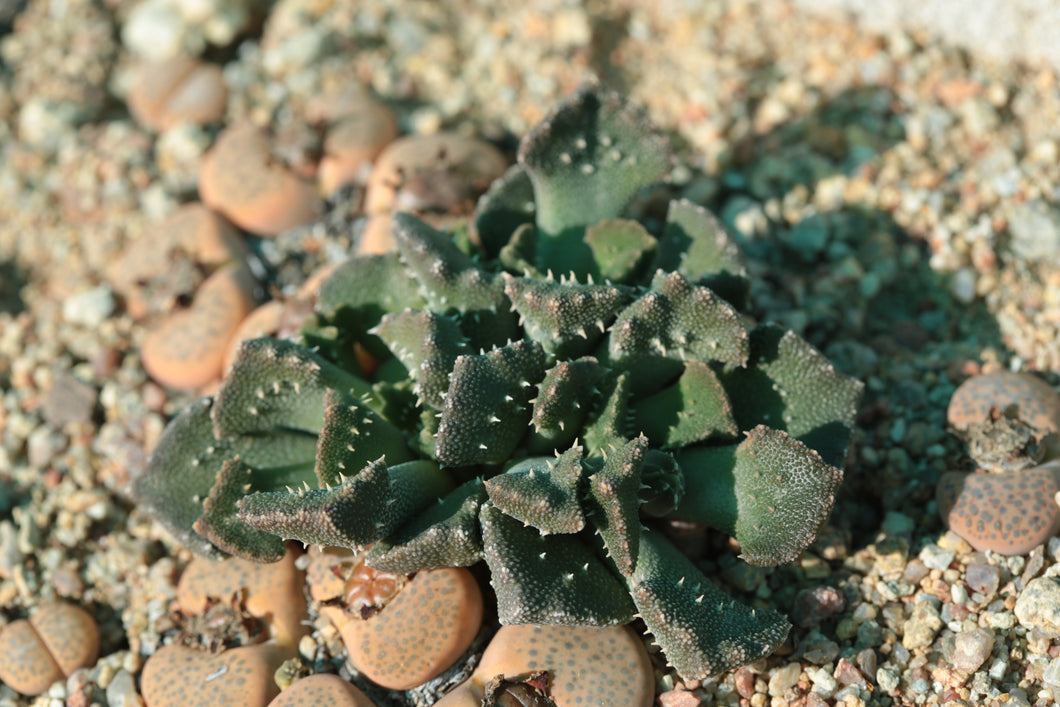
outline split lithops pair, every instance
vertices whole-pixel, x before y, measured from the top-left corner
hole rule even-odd
[[[1027,553],[1060,531],[1060,510],[1055,499],[1060,487],[1060,461],[1047,461],[1057,456],[1057,436],[1060,432],[1060,395],[1043,380],[1030,374],[1001,370],[971,377],[959,386],[952,397],[946,414],[950,427],[968,446],[969,454],[980,469],[975,473],[947,472],[940,480],[936,494],[940,515],[948,527],[979,551],[991,550],[1008,556]]]
[[[779,612],[740,605],[720,590],[655,527],[657,518],[700,522],[736,537],[748,562],[771,566],[797,558],[830,512],[862,385],[838,371],[801,337],[768,325],[752,326],[739,311],[749,287],[738,249],[714,217],[689,201],[673,201],[658,232],[622,215],[633,194],[666,176],[672,164],[668,143],[640,112],[594,81],[563,103],[522,142],[516,164],[479,200],[469,232],[441,233],[406,213],[394,216],[395,253],[353,258],[322,285],[315,320],[303,330],[301,344],[269,339],[246,341],[217,394],[193,404],[170,423],[135,490],[140,502],[195,552],[214,556],[229,553],[268,562],[283,556],[283,538],[364,551],[370,567],[399,574],[487,562],[502,624],[620,626],[639,616],[683,678],[700,678],[767,656],[785,639],[790,625]],[[379,363],[371,377],[360,369],[355,349]]]

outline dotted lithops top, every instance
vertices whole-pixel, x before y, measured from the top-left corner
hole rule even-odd
[[[438,675],[456,661],[468,648],[480,628],[483,612],[481,591],[469,571],[463,568],[446,568],[417,573],[412,581],[405,585],[383,610],[365,620],[353,619],[340,629],[352,664],[372,681],[389,689],[402,690],[417,686]]]
[[[315,674],[299,680],[285,690],[270,703],[268,707],[376,707],[375,703],[356,687],[334,674]]]
[[[628,627],[605,627],[514,625],[502,626],[488,646],[471,678],[437,703],[437,707],[458,707],[474,704],[474,699],[481,700],[485,684],[496,675],[512,676],[536,670],[548,670],[552,677],[551,695],[558,707],[650,707],[654,696],[654,677],[652,667],[642,642]]]
[[[0,629],[0,682],[25,695],[37,695],[46,691],[54,681],[63,679],[76,669],[94,664],[98,655],[100,638],[97,625],[92,616],[78,606],[61,602],[43,605],[29,620],[14,621]]]
[[[291,651],[275,644],[264,644],[231,649],[217,655],[174,644],[162,648],[149,658],[144,666],[142,678],[142,694],[148,707],[263,707],[279,692],[272,675],[289,655]]]
[[[990,550],[1007,555],[1023,554],[1046,541],[1060,529],[1060,509],[1053,498],[1060,487],[1060,461],[1041,466],[1003,474],[965,474],[954,472],[943,475],[937,488],[937,500],[940,514],[948,527],[963,538],[978,551]]]
[[[947,412],[947,418],[951,426],[959,430],[967,430],[969,426],[986,421],[993,406],[1002,411],[1015,404],[1019,419],[1041,431],[1060,432],[1060,395],[1044,381],[1030,374],[1005,371],[998,371],[971,377],[959,386],[951,398]]]

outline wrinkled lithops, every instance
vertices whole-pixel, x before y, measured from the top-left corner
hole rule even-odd
[[[991,550],[1006,555],[1024,554],[1045,542],[1060,530],[1060,509],[1054,499],[1060,486],[1060,461],[1054,461],[1042,466],[999,474],[950,472],[943,475],[937,488],[937,502],[940,514],[948,527],[979,551]]]
[[[98,627],[92,616],[80,607],[62,602],[44,604],[28,619],[15,620],[0,629],[0,682],[23,694],[33,696],[44,693],[55,681],[64,679],[76,669],[93,665],[98,655],[100,640]]]
[[[969,454],[978,465],[992,471],[1011,471],[1032,466],[1060,452],[1060,395],[1043,380],[1031,374],[1001,370],[971,377],[957,388],[951,398],[947,412],[947,418],[953,430],[967,445]]]
[[[445,234],[402,212],[392,218],[395,253],[351,258],[320,287],[316,319],[303,330],[303,345],[264,338],[245,342],[216,396],[196,403],[171,421],[136,489],[139,499],[178,537],[200,554],[231,553],[270,562],[282,556],[283,538],[365,551],[368,566],[397,575],[486,561],[501,623],[617,627],[639,616],[682,677],[698,678],[769,655],[785,638],[790,625],[778,612],[750,608],[727,597],[653,525],[660,518],[703,523],[734,536],[748,561],[762,566],[789,562],[811,542],[832,506],[861,388],[797,335],[769,325],[750,326],[740,313],[749,285],[737,248],[713,215],[688,201],[671,202],[663,224],[652,231],[622,211],[634,193],[666,176],[672,164],[667,141],[639,111],[594,81],[563,103],[523,141],[515,165],[478,202],[469,233]],[[377,362],[373,374],[360,367],[361,359]]]
[[[273,679],[274,673],[293,651],[275,644],[262,644],[235,648],[214,654],[180,645],[174,644],[162,647],[145,662],[141,681],[142,695],[148,707],[187,707],[192,704],[201,707],[265,707],[280,691]]]
[[[177,603],[185,615],[199,615],[204,613],[213,601],[225,601],[235,594],[242,595],[247,613],[267,622],[272,638],[282,645],[294,648],[308,629],[303,624],[307,619],[306,603],[302,590],[305,576],[295,566],[295,553],[289,550],[279,562],[264,564],[233,557],[217,560],[201,557],[193,559],[181,576],[177,590]]]
[[[558,707],[647,707],[652,704],[654,693],[654,676],[651,664],[641,640],[626,627],[542,626],[503,626],[487,646],[480,662],[470,678],[440,700],[437,707],[476,707],[481,704],[489,683],[498,676],[511,678],[535,671],[547,671],[550,678],[548,693]]]

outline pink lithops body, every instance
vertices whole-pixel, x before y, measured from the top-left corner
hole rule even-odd
[[[1060,460],[1042,466],[1001,474],[951,472],[943,475],[937,488],[937,501],[940,513],[947,526],[978,551],[990,550],[1006,555],[1024,554],[1046,541],[1060,530],[1060,509],[1053,498],[1060,488]]]
[[[23,694],[30,695],[42,694],[56,681],[64,678],[79,668],[93,665],[98,655],[100,641],[98,627],[92,616],[78,606],[65,603],[55,603],[42,606],[30,619],[14,621],[0,630],[0,682]]]
[[[165,130],[181,122],[187,122],[203,125],[217,121],[223,116],[227,101],[227,90],[220,67],[185,56],[179,56],[159,62],[145,64],[138,71],[128,97],[130,110],[139,122],[155,130]]]
[[[499,150],[487,142],[453,133],[439,133],[431,136],[409,136],[390,143],[379,156],[371,175],[365,197],[365,209],[368,214],[377,214],[396,209],[413,212],[451,213],[471,210],[475,200],[491,182],[501,176],[507,168],[507,161]]]
[[[199,388],[220,376],[228,344],[238,326],[253,308],[253,278],[243,264],[224,267],[209,277],[198,290],[190,307],[173,313],[148,333],[143,343],[141,352],[145,369],[157,381],[173,388],[190,389]]]
[[[379,612],[365,619],[351,618],[340,630],[351,663],[369,679],[386,688],[397,690],[409,689],[435,677],[453,664],[467,649],[478,632],[482,621],[483,607],[481,591],[471,573],[464,568],[444,568],[417,573]]]
[[[339,113],[329,119],[318,174],[321,191],[327,194],[347,184],[364,182],[371,170],[371,164],[381,151],[398,136],[398,125],[392,111],[385,105],[365,96],[355,101],[346,101]]]
[[[971,425],[988,421],[993,407],[1003,412],[1014,405],[1019,419],[1040,431],[1060,433],[1060,394],[1040,378],[1027,373],[1019,373],[1002,370],[971,377],[958,387],[951,398],[947,412],[948,423],[958,430],[967,430]]]
[[[604,627],[514,625],[501,627],[488,646],[472,676],[437,703],[437,707],[478,707],[482,702],[486,684],[497,675],[511,677],[545,669],[551,675],[551,696],[559,707],[650,707],[654,697],[654,674],[649,658],[641,640],[627,627]]]
[[[235,648],[214,654],[175,644],[163,647],[145,662],[142,677],[142,695],[148,707],[264,707],[280,692],[272,676],[290,654],[290,650],[275,644],[264,644]]]
[[[301,178],[272,156],[268,137],[265,131],[250,123],[232,125],[222,133],[215,144],[202,159],[199,176],[199,191],[203,202],[222,213],[241,228],[263,236],[274,236],[291,228],[313,222],[320,215],[321,203],[314,184]]]
[[[269,707],[317,707],[325,705],[331,707],[376,707],[375,703],[371,700],[358,688],[336,675],[323,673],[309,676],[297,681],[269,703]]]
[[[226,599],[234,593],[245,591],[245,605],[247,612],[268,622],[272,636],[281,645],[293,648],[307,631],[302,622],[307,619],[307,610],[302,588],[305,575],[295,567],[295,554],[290,549],[280,562],[263,564],[237,558],[229,558],[219,561],[196,557],[185,570],[178,584],[177,601],[182,611],[189,615],[200,615],[207,609],[210,599]]]

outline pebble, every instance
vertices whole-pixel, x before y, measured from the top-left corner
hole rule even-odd
[[[994,633],[988,629],[976,627],[958,634],[954,640],[954,652],[952,660],[954,667],[961,671],[969,673],[976,671],[990,657],[994,644]]]
[[[111,289],[108,285],[104,284],[74,294],[64,300],[62,310],[64,320],[72,324],[88,328],[100,326],[113,312],[115,308],[115,300]]]
[[[511,625],[501,627],[490,642],[471,677],[437,702],[435,707],[481,707],[485,684],[496,675],[513,676],[536,670],[548,670],[553,678],[551,695],[558,707],[650,707],[653,701],[655,682],[651,663],[640,639],[627,627],[603,627]]]
[[[1051,204],[1041,199],[1034,199],[1023,202],[1018,202],[1011,208],[1008,218],[1008,223],[1010,238],[1010,246],[1015,255],[1028,262],[1052,262],[1060,248],[1060,210]]]
[[[944,550],[933,543],[929,543],[920,551],[919,558],[928,569],[943,570],[947,569],[952,562],[956,554],[952,549]]]
[[[796,596],[794,605],[791,612],[792,621],[798,626],[807,628],[815,626],[845,609],[845,600],[843,596],[836,588],[828,586],[822,586],[803,590]]]
[[[947,526],[980,552],[990,550],[1005,555],[1021,555],[1044,543],[1060,529],[1060,508],[1053,499],[1060,487],[1060,462],[1052,462],[1048,465],[999,474],[947,472],[939,481],[936,497],[940,515]]]
[[[1000,573],[996,565],[981,563],[969,564],[966,570],[966,581],[973,592],[978,592],[988,599],[994,595],[998,590],[1000,579]]]
[[[919,601],[915,603],[910,618],[902,624],[903,635],[901,643],[907,649],[912,650],[930,645],[943,624],[937,608],[928,601]]]
[[[796,685],[802,672],[801,664],[797,663],[789,663],[773,672],[768,681],[768,694],[773,697],[783,697],[785,693]]]
[[[263,644],[233,648],[217,654],[213,654],[177,644],[162,647],[145,662],[141,679],[142,693],[148,707],[261,707],[265,707],[280,692],[272,676],[290,654],[290,649],[274,644]]]
[[[80,668],[93,665],[96,661],[100,645],[99,629],[93,617],[77,605],[60,602],[41,605],[30,618],[13,621],[0,629],[0,681],[23,694],[33,696],[42,694],[53,684]]]
[[[1041,577],[1030,581],[1020,594],[1014,608],[1015,617],[1024,628],[1035,631],[1040,636],[1051,639],[1060,638],[1060,578],[1050,577]]]

